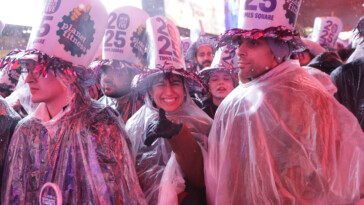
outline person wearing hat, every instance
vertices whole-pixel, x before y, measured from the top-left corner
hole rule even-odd
[[[293,52],[292,59],[298,59],[300,63],[301,66],[305,66],[310,63],[310,61],[318,55],[322,53],[326,52],[326,49],[321,46],[320,44],[309,39],[302,39],[302,41],[304,44],[306,48],[305,50],[298,52]]]
[[[11,64],[20,64],[21,73],[27,73],[25,80],[30,88],[32,102],[40,103],[35,111],[19,122],[10,143],[5,163],[3,180],[1,204],[146,204],[143,193],[140,188],[126,140],[126,134],[118,115],[114,110],[91,99],[86,89],[96,81],[96,77],[86,69],[92,59],[104,33],[107,22],[107,13],[101,2],[94,0],[76,0],[71,3],[63,1],[56,6],[50,1],[46,2],[43,15],[53,20],[47,23],[48,30],[44,30],[44,25],[34,27],[26,50],[21,57],[15,58]]]
[[[199,74],[199,76],[203,81],[206,87],[208,87],[207,98],[208,99],[204,100],[202,109],[206,113],[214,120],[215,113],[218,107],[225,97],[238,85],[237,70],[236,71],[237,66],[235,66],[236,62],[235,54],[235,50],[225,47],[217,51],[213,61],[211,67],[204,68]]]
[[[103,47],[103,54],[102,59],[94,62],[90,66],[91,68],[100,74],[100,83],[102,91],[104,95],[99,101],[106,105],[110,106],[118,111],[125,123],[143,104],[143,100],[142,97],[131,92],[131,82],[135,75],[143,71],[144,55],[146,42],[145,29],[145,22],[149,15],[144,11],[138,8],[129,6],[124,6],[113,10],[109,15],[110,17],[108,27],[105,33]],[[114,17],[119,19],[114,21],[113,22]]]
[[[364,85],[364,56],[363,52],[364,48],[364,18],[361,18],[356,28],[358,32],[357,38],[358,44],[355,50],[351,56],[349,62],[339,67],[332,71],[330,75],[333,82],[337,88],[337,93],[335,94],[335,98],[350,111],[354,114],[360,124],[363,131],[364,131],[364,91],[363,93]]]
[[[203,155],[206,151],[207,136],[211,127],[212,119],[195,104],[187,91],[200,89],[201,83],[196,75],[184,69],[181,55],[179,33],[174,23],[165,17],[153,17],[147,20],[148,45],[156,50],[149,49],[149,71],[136,77],[133,81],[133,89],[145,94],[145,104],[126,122],[126,129],[130,138],[137,173],[141,187],[149,204],[204,204],[205,198],[203,178]],[[166,51],[173,53],[181,58],[167,58],[169,54],[161,54],[157,52],[163,45],[157,39],[161,36],[165,36],[167,41],[174,42],[175,46]],[[168,25],[170,32],[176,35],[166,35],[157,31],[160,25]],[[160,59],[172,59],[166,61]]]
[[[202,69],[211,65],[215,51],[215,43],[212,37],[206,36],[200,36],[197,40],[196,42],[195,42],[188,48],[186,56],[186,60],[187,60],[194,65],[193,66],[190,71],[197,73],[201,71]]]
[[[242,10],[239,28],[230,30],[219,37],[219,46],[236,45],[240,80],[249,79],[249,83],[242,83],[226,97],[217,110],[208,140],[208,158],[205,164],[205,179],[208,202],[212,204],[351,204],[357,202],[364,193],[364,135],[354,116],[320,85],[305,69],[301,68],[298,61],[289,59],[291,51],[303,50],[299,34],[293,29],[301,1],[285,1],[281,0],[265,11],[270,11],[264,15],[258,11]],[[253,6],[251,2],[242,1],[242,5]],[[248,18],[257,16],[262,18]]]

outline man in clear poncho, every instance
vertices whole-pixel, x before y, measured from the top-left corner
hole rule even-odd
[[[238,45],[237,56],[238,54],[239,77],[241,81],[246,78],[251,81],[238,86],[220,105],[210,132],[208,147],[208,161],[205,165],[205,177],[208,199],[210,204],[348,204],[358,201],[364,190],[363,178],[364,168],[364,136],[354,116],[335,100],[331,94],[304,69],[300,67],[298,61],[288,59],[291,50],[299,49],[298,33],[278,24],[274,27],[255,29],[236,29],[230,30],[220,37],[220,46],[231,43]]]
[[[33,102],[40,103],[36,110],[18,123],[9,147],[4,171],[7,175],[3,177],[2,195],[1,204],[60,204],[124,204],[146,204],[144,197],[139,185],[130,153],[125,139],[126,134],[115,110],[94,101],[88,96],[87,87],[93,84],[96,78],[85,68],[90,62],[101,40],[107,21],[107,13],[100,2],[92,0],[76,0],[71,3],[62,1],[56,8],[50,0],[47,14],[52,13],[55,22],[61,21],[58,25],[62,25],[62,21],[66,19],[70,22],[79,25],[75,28],[81,35],[85,35],[85,42],[93,42],[86,55],[72,55],[82,43],[75,44],[71,41],[66,39],[58,40],[50,33],[44,37],[44,44],[34,41],[42,27],[33,29],[28,48],[21,57],[13,62],[21,64],[22,72],[28,73],[25,80],[29,86]],[[50,23],[51,31],[57,31],[58,26]],[[66,50],[67,46],[72,46],[71,51]],[[94,21],[89,25],[88,20]]]
[[[2,189],[2,204],[21,203],[38,204],[38,198],[43,184],[50,182],[57,184],[62,192],[63,202],[67,204],[89,203],[136,204],[143,203],[143,195],[139,186],[128,148],[125,139],[126,135],[115,111],[101,104],[91,100],[83,90],[81,76],[90,80],[91,76],[81,74],[83,70],[74,70],[80,72],[73,84],[67,84],[70,77],[59,71],[48,71],[47,77],[39,75],[31,68],[29,60],[27,60],[28,76],[26,80],[30,87],[32,94],[32,100],[41,102],[35,112],[24,119],[20,122],[15,132],[10,145],[6,162],[4,181]],[[52,93],[65,98],[58,112],[48,101]],[[56,89],[67,89],[63,93]]]
[[[145,47],[146,43],[145,26],[146,19],[150,17],[144,10],[134,7],[128,6],[125,6],[114,9],[109,15],[110,16],[107,30],[106,30],[104,37],[104,42],[102,46],[103,53],[102,60],[94,61],[90,66],[100,74],[100,84],[104,96],[99,99],[100,102],[113,108],[118,111],[121,116],[122,120],[126,123],[129,118],[142,106],[144,101],[142,97],[132,92],[131,87],[131,81],[136,74],[141,73],[145,64]],[[117,15],[120,20],[114,21]],[[110,37],[110,33],[115,33],[117,34]]]
[[[171,61],[167,61],[169,64],[159,67],[150,63],[148,72],[137,76],[134,80],[133,85],[136,90],[145,94],[145,103],[128,121],[126,125],[126,129],[132,145],[131,151],[134,157],[136,169],[140,184],[147,200],[149,204],[178,204],[179,201],[183,204],[204,203],[197,200],[202,198],[205,199],[203,177],[203,157],[206,153],[207,137],[213,120],[197,106],[188,94],[190,89],[199,90],[201,85],[196,75],[183,69],[182,58],[179,64]],[[152,29],[153,22],[163,22],[176,32],[176,39],[179,39],[178,31],[171,21],[164,17],[154,17],[147,21],[147,29],[148,35],[153,35]],[[158,49],[163,44],[159,44],[155,41],[149,41],[151,47]],[[150,62],[159,62],[159,55],[151,55],[156,58]],[[175,52],[181,52],[178,47]],[[182,46],[178,42],[177,46]],[[160,109],[164,109],[163,113]]]

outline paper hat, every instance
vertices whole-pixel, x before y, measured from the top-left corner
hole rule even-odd
[[[216,43],[213,37],[207,36],[201,36],[197,39],[198,40],[193,43],[192,44],[187,51],[186,58],[186,60],[190,61],[191,63],[195,64],[194,61],[194,57],[196,57],[196,54],[198,50],[201,46],[208,45],[212,48],[213,53],[215,53],[216,49]]]
[[[145,11],[135,7],[127,6],[120,7],[109,13],[109,20],[102,43],[102,59],[91,63],[89,67],[97,73],[98,73],[103,65],[111,66],[116,69],[124,67],[131,69],[138,73],[142,71],[145,66],[146,38],[146,20],[150,17]]]
[[[132,83],[133,88],[139,91],[145,91],[148,87],[152,78],[160,74],[170,73],[180,75],[184,77],[189,89],[196,90],[203,88],[202,84],[196,75],[186,70],[184,64],[182,50],[182,46],[178,29],[172,21],[165,17],[157,16],[148,19],[146,23],[147,38],[148,43],[147,47],[148,65],[148,72],[135,76]]]
[[[207,85],[209,77],[212,73],[219,71],[224,71],[235,75],[238,73],[237,58],[236,53],[234,48],[232,47],[225,46],[218,49],[215,54],[213,61],[210,67],[207,67],[200,71],[199,76],[203,81],[204,84]]]
[[[242,38],[258,39],[262,37],[268,37],[280,39],[291,44],[292,44],[294,52],[305,49],[302,43],[299,39],[300,38],[298,32],[294,30],[300,6],[302,1],[300,0],[266,0],[269,2],[246,0],[242,0],[239,12],[238,29],[232,29],[227,31],[219,37],[219,41],[218,46],[221,47],[227,45],[235,45]]]
[[[314,26],[313,31],[311,36],[311,40],[320,44],[321,46],[326,47],[334,48],[336,42],[340,32],[341,32],[343,28],[343,24],[341,20],[339,18],[335,17],[316,17],[314,22]]]
[[[181,40],[183,55],[185,58],[187,53],[187,52],[190,47],[192,43],[190,39],[191,38],[186,37],[182,37]]]
[[[50,0],[45,1],[42,20],[38,26],[33,27],[31,35],[27,46],[27,50],[31,49],[38,50],[52,57],[56,57],[60,59],[71,63],[74,65],[81,65],[86,67],[91,63],[100,44],[107,25],[107,13],[102,3],[98,0],[74,0],[70,1],[58,0]]]
[[[197,41],[200,36],[202,36],[206,35],[205,31],[204,30],[203,25],[201,20],[197,20],[199,21],[195,21],[191,24],[190,31],[190,38],[192,42],[193,42]]]
[[[138,8],[129,6],[124,6],[126,7],[121,7],[114,10],[109,14],[109,20],[104,37],[103,42],[103,59],[107,59],[123,61],[138,65],[142,65],[143,58],[145,53],[146,41],[146,20],[150,17],[145,11]]]

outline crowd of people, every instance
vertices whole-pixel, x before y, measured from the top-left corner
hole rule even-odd
[[[220,204],[356,204],[364,197],[364,31],[364,18],[360,19],[355,30],[356,46],[339,50],[302,36],[294,29],[299,10],[288,10],[301,3],[278,0],[268,19],[257,19],[241,14],[238,27],[226,31],[216,38],[202,34],[189,48],[184,58],[181,39],[175,23],[163,16],[150,17],[143,9],[127,6],[119,7],[108,13],[99,0],[76,0],[71,2],[60,1],[56,4],[52,1],[46,1],[43,16],[51,22],[44,21],[33,29],[26,50],[15,49],[0,60],[0,144],[1,204]],[[286,9],[291,15],[282,15],[281,9]]]

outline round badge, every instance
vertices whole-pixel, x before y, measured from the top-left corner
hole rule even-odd
[[[61,205],[62,203],[62,194],[60,189],[57,184],[49,182],[45,183],[47,184],[44,184],[41,190],[39,197],[39,204],[42,205]]]

